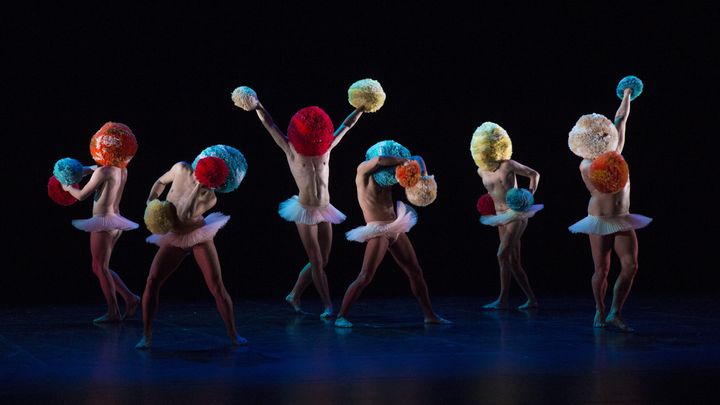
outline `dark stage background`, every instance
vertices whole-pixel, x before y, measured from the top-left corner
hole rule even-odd
[[[240,84],[253,87],[282,129],[297,109],[316,104],[327,111],[337,126],[352,109],[347,102],[347,87],[366,76],[380,81],[388,96],[385,106],[376,114],[366,114],[333,153],[330,190],[333,204],[348,215],[347,222],[335,227],[334,249],[327,269],[333,298],[338,300],[360,268],[364,246],[345,241],[342,233],[363,223],[355,195],[354,171],[369,146],[382,139],[395,139],[426,160],[440,187],[436,204],[418,209],[420,222],[410,233],[433,295],[493,296],[497,293],[496,230],[479,225],[475,202],[484,191],[468,150],[472,132],[482,121],[495,121],[507,129],[513,141],[515,159],[537,169],[542,176],[536,199],[547,207],[531,221],[523,241],[525,268],[539,297],[571,293],[590,295],[591,260],[587,237],[569,234],[566,227],[585,216],[588,197],[577,169],[580,160],[567,149],[567,133],[581,114],[596,112],[612,117],[620,102],[614,93],[619,78],[632,73],[645,81],[645,93],[633,103],[624,154],[633,172],[632,211],[655,218],[649,228],[639,231],[640,265],[635,292],[714,291],[715,272],[701,262],[713,256],[711,238],[700,236],[698,229],[713,229],[714,156],[717,107],[713,92],[718,56],[713,40],[718,20],[717,9],[648,7],[632,9],[626,4],[531,6],[480,3],[461,10],[439,2],[431,6],[356,3],[351,7],[270,6],[237,2],[233,9],[163,2],[134,7],[121,3],[83,8],[30,4],[2,15],[4,54],[4,147],[3,172],[6,242],[0,303],[6,306],[103,300],[91,270],[88,235],[73,228],[69,220],[91,216],[90,200],[63,209],[47,199],[45,186],[55,160],[69,155],[89,164],[88,139],[108,120],[127,123],[137,135],[139,150],[129,167],[129,179],[121,207],[123,215],[141,224],[145,199],[154,180],[178,160],[191,160],[206,146],[221,143],[238,147],[250,163],[247,177],[235,193],[220,195],[216,209],[233,217],[216,239],[226,285],[234,298],[269,296],[283,298],[306,260],[295,227],[277,216],[277,204],[297,192],[284,158],[254,114],[237,109],[230,100],[230,92]],[[143,242],[148,233],[145,227],[122,235],[110,265],[140,294],[156,248]],[[188,259],[163,289],[163,296],[183,299],[209,296],[194,261]],[[410,294],[403,275],[387,257],[367,295]],[[520,300],[520,290],[514,287],[513,298]]]

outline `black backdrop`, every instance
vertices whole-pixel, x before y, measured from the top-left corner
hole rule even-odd
[[[70,219],[90,217],[90,200],[63,209],[46,198],[45,185],[56,159],[70,155],[89,164],[88,139],[107,120],[129,124],[138,138],[139,152],[128,167],[130,175],[121,207],[124,216],[141,223],[145,199],[153,181],[176,161],[193,159],[205,146],[221,143],[238,147],[250,163],[247,177],[236,192],[220,196],[217,208],[233,217],[216,239],[226,284],[233,297],[285,296],[305,259],[295,227],[276,216],[277,204],[297,192],[285,160],[254,114],[234,107],[229,94],[239,84],[254,88],[281,128],[298,108],[316,104],[327,111],[337,126],[352,109],[347,102],[347,86],[367,76],[380,81],[388,96],[385,106],[376,114],[366,114],[333,153],[330,189],[333,203],[348,215],[347,222],[335,227],[334,247],[328,270],[332,296],[338,300],[361,266],[363,245],[345,241],[342,233],[363,223],[354,190],[354,171],[369,146],[382,139],[395,139],[426,159],[440,186],[437,203],[419,210],[420,222],[410,233],[433,294],[494,296],[498,288],[495,229],[479,225],[474,203],[484,191],[467,147],[475,127],[487,119],[506,127],[515,145],[513,158],[538,170],[542,176],[536,199],[547,207],[531,220],[523,244],[525,267],[539,297],[564,293],[588,294],[592,263],[586,237],[569,234],[566,227],[585,215],[588,196],[577,171],[579,160],[567,149],[567,133],[581,114],[596,112],[612,117],[620,101],[613,93],[619,78],[632,73],[645,80],[646,92],[633,103],[624,155],[633,170],[632,211],[656,218],[649,228],[639,231],[640,265],[636,291],[713,291],[711,267],[701,265],[711,244],[696,229],[712,229],[712,193],[714,178],[711,156],[717,110],[712,91],[718,56],[712,37],[718,22],[717,10],[600,4],[540,6],[481,4],[461,9],[438,3],[432,6],[361,3],[331,8],[240,4],[224,9],[167,2],[134,7],[120,3],[84,8],[30,4],[2,14],[5,46],[3,172],[6,240],[0,302],[5,305],[99,301],[102,296],[90,269],[89,236],[71,227]],[[110,264],[134,291],[141,292],[155,248],[143,242],[148,233],[144,228],[122,235]],[[166,285],[163,295],[177,298],[207,297],[206,289],[194,262],[189,259]],[[388,256],[367,294],[410,294],[404,278]]]

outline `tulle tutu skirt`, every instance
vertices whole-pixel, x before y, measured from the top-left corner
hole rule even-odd
[[[568,228],[572,233],[580,233],[600,235],[607,235],[632,229],[638,229],[646,227],[652,220],[652,218],[636,214],[624,214],[626,215],[601,217],[589,215]]]
[[[510,209],[499,214],[493,215],[481,216],[480,221],[483,225],[496,226],[503,225],[518,220],[526,219],[534,216],[536,213],[544,208],[544,204],[537,204],[530,207],[528,211],[521,212]]]
[[[221,213],[212,213],[204,219],[205,224],[201,227],[187,233],[179,233],[169,232],[163,235],[154,234],[145,239],[148,242],[160,246],[174,246],[179,248],[186,249],[203,242],[213,239],[217,232],[229,221],[230,217]]]
[[[136,229],[140,226],[118,214],[105,214],[103,215],[95,215],[91,218],[87,219],[73,220],[72,225],[81,230],[88,232],[110,231],[115,230],[122,230],[124,231]]]
[[[311,207],[303,206],[299,201],[298,196],[294,196],[279,204],[278,214],[284,219],[290,222],[300,223],[308,225],[314,225],[323,222],[327,222],[333,224],[338,224],[342,222],[346,219],[345,215],[330,204],[323,207]]]
[[[396,212],[398,218],[389,223],[383,222],[371,222],[364,226],[358,227],[346,232],[346,239],[358,242],[365,242],[370,239],[381,236],[387,237],[394,242],[400,233],[407,233],[417,222],[417,215],[414,209],[401,202],[397,202]]]

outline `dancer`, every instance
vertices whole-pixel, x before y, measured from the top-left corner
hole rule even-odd
[[[417,223],[417,215],[413,209],[398,200],[396,210],[393,208],[392,187],[397,181],[387,181],[389,169],[394,171],[395,166],[408,162],[410,154],[403,146],[393,141],[382,141],[369,149],[366,155],[366,160],[358,166],[356,180],[357,197],[367,225],[356,228],[346,233],[348,240],[367,243],[361,271],[356,279],[348,287],[335,323],[336,327],[351,328],[352,324],[346,317],[353,303],[372,280],[387,251],[391,253],[395,261],[408,277],[412,291],[421,306],[425,324],[446,324],[451,322],[438,316],[432,308],[426,283],[412,244],[406,233]]]
[[[215,145],[204,150],[191,165],[185,162],[177,163],[154,183],[148,197],[145,221],[153,235],[147,238],[148,242],[160,246],[151,266],[142,301],[144,327],[143,336],[136,348],[143,350],[151,348],[153,336],[152,324],[157,311],[160,289],[170,276],[179,266],[188,254],[192,253],[215,300],[219,312],[224,322],[232,345],[244,345],[248,341],[238,335],[235,324],[232,300],[223,283],[219,258],[213,239],[215,235],[231,218],[221,213],[212,213],[206,217],[202,216],[217,203],[216,192],[226,193],[235,190],[243,179],[247,169],[247,164],[243,156],[237,149],[223,145]],[[157,200],[168,185],[171,185],[164,203]]]
[[[514,278],[526,296],[527,301],[517,308],[521,310],[538,307],[538,303],[521,263],[521,239],[529,220],[544,205],[533,205],[533,195],[537,189],[540,177],[538,172],[511,159],[512,151],[512,144],[509,136],[503,128],[493,122],[485,122],[474,132],[471,143],[471,154],[478,168],[477,172],[492,199],[496,215],[483,215],[480,220],[484,225],[497,226],[500,242],[497,254],[500,272],[500,293],[496,300],[483,306],[484,309],[501,310],[509,308],[509,293],[511,278]],[[517,188],[517,175],[529,178],[529,191]]]
[[[130,290],[116,272],[108,268],[113,250],[123,231],[136,229],[139,225],[121,216],[119,206],[128,176],[127,165],[137,151],[136,139],[129,127],[120,123],[106,122],[92,138],[90,144],[90,151],[93,158],[99,166],[81,167],[80,178],[91,173],[90,180],[80,189],[64,183],[61,187],[74,198],[82,201],[94,194],[92,218],[72,221],[74,227],[90,233],[90,247],[92,258],[92,270],[98,279],[108,307],[105,314],[92,321],[96,323],[118,322],[133,316],[140,302],[140,298]],[[120,294],[125,303],[125,312],[121,315],[115,294]]]
[[[615,115],[615,124],[600,114],[583,115],[569,133],[569,146],[572,152],[583,158],[579,167],[582,178],[591,196],[588,207],[588,216],[568,228],[572,233],[588,233],[595,268],[592,280],[592,286],[596,307],[596,311],[593,323],[594,327],[602,328],[609,324],[626,333],[634,330],[623,321],[621,311],[630,291],[638,266],[638,244],[635,230],[647,226],[652,219],[644,216],[629,213],[630,199],[630,183],[629,179],[615,193],[603,193],[593,184],[591,173],[593,161],[604,153],[614,151],[618,154],[622,153],[625,143],[627,121],[629,116],[631,100],[638,96],[642,90],[642,82],[632,75],[622,80],[616,91],[622,101]],[[621,261],[621,270],[614,285],[612,302],[610,311],[606,314],[604,301],[608,284],[607,279],[610,267],[612,249]]]

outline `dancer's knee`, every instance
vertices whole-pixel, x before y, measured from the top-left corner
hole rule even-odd
[[[368,271],[364,269],[363,269],[356,279],[355,281],[359,286],[364,287],[368,285],[369,285],[373,278],[373,275]]]
[[[602,263],[596,263],[594,269],[595,275],[607,276],[609,272],[610,267],[610,263],[600,262]]]
[[[638,267],[638,263],[637,259],[633,258],[628,258],[630,259],[622,259],[621,262],[621,266],[622,270],[621,270],[624,276],[633,276],[637,273]]]

